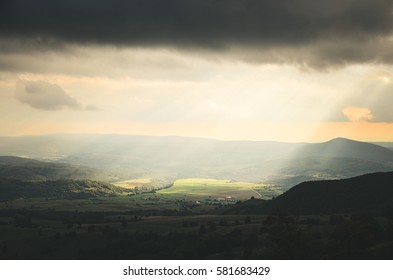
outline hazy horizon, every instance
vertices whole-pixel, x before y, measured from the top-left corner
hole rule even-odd
[[[0,135],[1,138],[16,138],[33,137],[68,136],[83,136],[90,137],[99,136],[138,137],[152,137],[175,138],[185,138],[207,140],[215,141],[234,142],[266,142],[289,143],[297,144],[306,143],[313,144],[329,142],[338,139],[345,139],[358,142],[373,143],[393,143],[393,141],[363,141],[358,139],[354,139],[340,136],[318,140],[310,141],[295,141],[273,140],[265,139],[261,140],[255,139],[223,139],[210,137],[198,136],[169,135],[167,134],[158,135],[150,134],[133,134],[111,133],[80,133],[58,132],[42,134],[32,134],[10,135]]]

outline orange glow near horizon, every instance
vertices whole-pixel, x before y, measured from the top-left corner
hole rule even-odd
[[[363,122],[337,122],[335,123],[325,123],[321,124],[319,128],[315,134],[315,140],[320,139],[320,140],[325,139],[337,137],[341,137],[348,138],[360,141],[371,142],[393,142],[393,123],[385,123]]]
[[[177,136],[209,138],[223,140],[279,141],[284,142],[322,142],[339,137],[368,142],[393,142],[393,123],[355,122],[296,123],[282,122],[277,123],[269,122],[247,123],[240,122],[236,123],[227,122],[225,123],[201,122],[187,123],[175,122],[147,123],[143,122],[121,123],[105,123],[101,122],[91,123],[76,123],[72,122],[56,123],[47,120],[38,122],[25,128],[23,134],[17,133],[19,131],[18,126],[24,127],[24,123],[15,123],[3,128],[3,136],[41,135],[59,133],[112,134],[146,135],[159,136]]]

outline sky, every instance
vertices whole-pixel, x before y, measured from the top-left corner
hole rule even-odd
[[[337,137],[345,137],[362,141],[393,141],[393,1],[389,0],[158,0],[76,0],[62,1],[40,0],[0,0],[0,132],[1,136],[11,136],[62,133],[106,133],[144,135],[171,135],[201,137],[229,140],[269,140],[291,142],[321,142]]]

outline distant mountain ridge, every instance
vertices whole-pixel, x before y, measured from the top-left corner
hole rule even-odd
[[[340,157],[355,158],[367,160],[372,161],[383,161],[392,162],[393,156],[393,151],[375,144],[357,141],[344,138],[336,138],[329,141],[322,143],[314,144],[310,144],[302,148],[299,152],[304,154],[310,157],[316,156],[323,157]]]
[[[135,178],[152,177],[157,178],[169,176],[175,178],[200,177],[205,178],[229,179],[280,184],[289,187],[306,180],[346,178],[372,172],[385,171],[393,171],[393,151],[383,147],[373,144],[341,138],[337,138],[323,143],[312,144],[302,143],[288,143],[265,141],[225,141],[197,138],[166,136],[98,135],[82,135],[60,134],[54,135],[15,137],[0,137],[0,154],[27,157],[65,164],[84,166],[116,173],[128,177]]]
[[[393,142],[376,142],[372,143],[382,147],[386,148],[393,151]]]

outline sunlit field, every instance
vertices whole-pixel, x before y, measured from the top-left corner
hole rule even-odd
[[[187,199],[195,198],[200,199],[209,199],[233,201],[249,199],[252,197],[259,198],[263,196],[267,197],[273,194],[280,195],[280,190],[270,185],[261,184],[246,182],[239,182],[230,180],[216,179],[192,178],[187,179],[182,179],[175,181],[174,185],[170,188],[159,191],[159,194],[166,195],[176,196]]]

